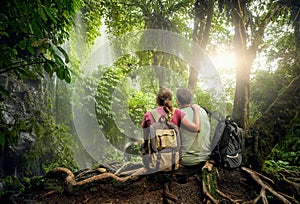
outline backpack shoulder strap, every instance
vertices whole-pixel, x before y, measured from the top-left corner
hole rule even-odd
[[[159,121],[159,119],[161,116],[161,115],[158,111],[157,109],[154,109],[149,112],[151,113],[153,117],[155,122]]]
[[[164,115],[162,115],[160,114],[157,109],[153,109],[149,112],[151,113],[153,117],[155,122],[159,121],[160,117]],[[172,113],[172,117],[171,118],[174,116],[176,108],[174,108]],[[167,117],[165,114],[164,116],[167,118]],[[171,122],[171,119],[170,120]]]
[[[218,125],[216,126],[212,141],[211,142],[211,151],[213,151],[220,141],[225,129],[226,125],[225,121],[220,121],[216,124]]]
[[[205,107],[201,106],[206,112],[208,114],[217,121],[220,122],[222,121],[222,117],[224,116],[221,116],[221,118],[216,115],[216,113],[211,111]]]

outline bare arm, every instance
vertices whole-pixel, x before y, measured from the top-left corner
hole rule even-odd
[[[184,128],[192,132],[196,132],[199,133],[200,131],[200,117],[199,106],[197,105],[192,105],[191,107],[194,111],[194,115],[193,122],[188,119],[187,118],[186,116],[183,118],[181,122]]]

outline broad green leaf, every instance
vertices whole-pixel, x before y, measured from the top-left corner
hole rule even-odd
[[[33,42],[32,43],[31,45],[34,47],[38,47],[44,44],[49,43],[49,40],[45,38],[41,39],[40,39]]]
[[[63,65],[62,67],[59,67],[56,71],[57,77],[62,80],[65,79],[65,73]]]
[[[41,37],[41,30],[44,29],[40,27],[34,19],[29,25],[31,26],[32,31],[30,32],[32,32],[39,37]]]
[[[35,68],[35,72],[39,74],[38,75],[41,77],[44,77],[43,73],[39,66]]]
[[[59,46],[56,47],[60,50],[60,53],[61,51],[64,56],[65,58],[65,63],[69,63],[69,57],[65,50],[61,47]]]
[[[71,76],[69,71],[66,67],[66,69],[64,69],[65,81],[68,83],[72,82],[71,81]]]
[[[17,55],[18,53],[19,52],[15,49],[12,50],[12,51],[14,55]]]
[[[4,31],[0,31],[0,35],[2,35],[8,37],[9,37],[9,34],[8,33]]]
[[[19,69],[16,70],[24,77],[29,78],[35,78],[35,77],[34,73],[30,70],[25,68],[21,68]]]
[[[51,73],[52,67],[51,69],[51,64],[49,63],[45,63],[44,66],[45,71],[49,74]]]
[[[55,53],[54,56],[56,63],[60,64],[64,64],[64,63],[60,56]]]
[[[46,21],[48,19],[44,11],[44,8],[43,10],[40,6],[38,9],[39,14],[44,21]]]
[[[53,23],[57,24],[57,20],[55,18],[51,13],[52,12],[48,10],[50,10],[50,8],[43,7],[44,10],[48,16],[53,22]]]
[[[28,44],[27,49],[34,57],[35,52],[33,46],[29,45]]]

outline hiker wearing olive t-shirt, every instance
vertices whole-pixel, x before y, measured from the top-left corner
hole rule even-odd
[[[181,128],[180,131],[182,146],[182,155],[180,163],[185,166],[190,166],[197,165],[204,162],[208,160],[211,152],[210,147],[212,139],[210,135],[210,122],[208,116],[206,112],[203,108],[199,107],[200,133],[194,133]],[[194,115],[194,111],[191,107],[191,103],[193,94],[191,90],[187,88],[181,88],[177,90],[176,96],[177,98],[177,102],[182,112],[184,112],[186,116],[189,120],[193,120]]]

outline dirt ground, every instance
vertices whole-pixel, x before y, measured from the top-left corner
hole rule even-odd
[[[34,189],[17,196],[12,203],[20,203],[33,204],[40,203],[55,204],[62,203],[66,204],[83,203],[96,204],[109,203],[116,204],[120,203],[129,204],[150,204],[163,203],[163,183],[171,176],[159,173],[151,175],[143,176],[135,180],[130,180],[123,183],[110,179],[90,185],[86,187],[80,187],[80,189],[74,189],[72,193],[54,191],[50,188],[45,186]],[[220,170],[219,169],[218,189],[225,194],[233,199],[246,201],[248,200],[252,200],[254,196],[253,184],[249,183],[239,169],[235,170]],[[173,180],[170,185],[170,191],[173,195],[177,196],[178,200],[172,203],[185,203],[189,204],[196,203],[203,203],[204,196],[202,189],[201,174],[196,174],[189,177],[172,176]],[[221,197],[217,199],[222,203],[232,203],[228,200]]]

